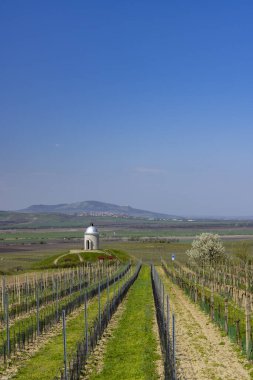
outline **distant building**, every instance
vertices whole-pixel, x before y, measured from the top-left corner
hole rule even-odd
[[[84,236],[84,250],[95,250],[99,249],[99,233],[96,227],[92,223],[86,230]]]

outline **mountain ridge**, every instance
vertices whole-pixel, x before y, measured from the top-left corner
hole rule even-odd
[[[71,215],[84,213],[87,214],[93,214],[93,213],[109,215],[123,215],[131,217],[158,218],[163,218],[168,219],[175,218],[179,218],[178,216],[161,213],[139,209],[134,208],[130,206],[120,206],[115,204],[91,200],[92,201],[85,201],[70,203],[63,203],[51,205],[39,204],[32,205],[24,209],[18,210],[18,212],[27,213],[58,213],[67,214]]]

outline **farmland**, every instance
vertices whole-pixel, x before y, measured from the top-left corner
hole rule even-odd
[[[204,274],[198,267],[189,262],[186,252],[191,246],[192,239],[203,228],[176,230],[163,228],[163,222],[159,222],[159,227],[152,220],[152,226],[142,228],[117,230],[114,226],[103,227],[100,251],[82,252],[83,231],[74,229],[6,230],[1,232],[0,257],[2,275],[0,285],[0,379],[81,379],[85,380],[108,379],[213,379],[252,379],[252,333],[246,334],[247,326],[253,331],[253,322],[250,315],[246,316],[247,297],[252,301],[252,286],[246,286],[245,270],[236,257],[242,246],[241,240],[224,229],[223,241],[229,263],[223,265],[214,273],[207,268]],[[249,231],[244,237],[251,256],[253,245]],[[64,330],[66,335],[66,348],[64,352],[63,335]],[[208,231],[216,232],[218,228],[209,225]],[[253,271],[250,267],[249,281],[251,285]],[[172,254],[177,258],[171,262]]]

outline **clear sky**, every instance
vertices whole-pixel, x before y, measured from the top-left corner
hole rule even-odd
[[[194,0],[168,1],[54,0],[33,1],[0,0],[0,210],[19,209],[32,204],[49,204],[91,200],[97,200],[179,215],[253,215],[253,0]]]

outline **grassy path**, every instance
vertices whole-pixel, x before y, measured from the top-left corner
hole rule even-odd
[[[154,307],[149,267],[143,267],[138,278],[129,292],[124,305],[124,310],[117,324],[117,327],[106,345],[102,365],[102,369],[97,374],[95,370],[89,377],[90,380],[142,380],[140,379],[152,380],[159,379],[157,372],[157,362],[160,358],[157,348],[157,339],[154,332]]]
[[[193,304],[182,290],[169,279],[161,267],[157,267],[158,272],[170,297],[170,306],[176,316],[176,341],[177,350],[176,354],[177,364],[177,374],[180,379],[203,380],[247,380],[251,379],[249,367],[249,363],[245,359],[241,358],[227,336],[224,336],[218,328],[211,322],[210,318],[201,311],[198,305]]]
[[[63,341],[62,334],[61,332],[49,339],[48,342],[37,352],[29,359],[25,363],[19,370],[15,376],[11,377],[20,380],[52,380],[55,376],[59,374],[59,370],[63,365]],[[81,309],[73,318],[68,318],[66,323],[67,345],[68,355],[70,359],[70,353],[75,351],[76,343],[81,340],[84,335],[84,315],[83,306]],[[96,297],[89,301],[88,308],[88,322],[90,326],[98,314],[98,298]],[[101,311],[103,308],[107,299],[107,293],[105,289],[101,294]],[[110,300],[113,296],[114,292],[114,287],[110,286]],[[123,280],[119,281],[121,285],[126,279],[126,275]],[[115,289],[117,290],[118,285],[116,282]]]

